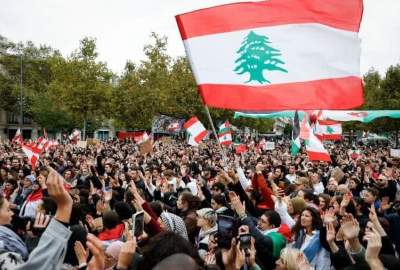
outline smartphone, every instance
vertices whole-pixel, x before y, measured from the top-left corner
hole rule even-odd
[[[251,242],[251,234],[247,233],[245,234],[243,234],[239,235],[240,246],[242,248],[240,249],[247,250],[250,248]]]
[[[225,248],[229,249],[231,246],[231,239],[237,235],[236,229],[237,231],[236,221],[234,217],[222,215],[218,215],[217,221],[218,227],[218,233],[217,231],[218,239],[218,247],[221,248]]]
[[[144,212],[142,211],[140,211],[133,214],[132,219],[133,220],[132,233],[135,237],[138,237],[142,235],[144,231]]]

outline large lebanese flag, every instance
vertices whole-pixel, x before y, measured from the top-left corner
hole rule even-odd
[[[362,81],[360,75],[360,41],[358,35],[363,9],[363,0],[271,0],[267,1],[235,3],[195,11],[175,16],[199,90],[205,104],[214,107],[248,111],[300,109],[341,109],[357,107],[363,103]]]

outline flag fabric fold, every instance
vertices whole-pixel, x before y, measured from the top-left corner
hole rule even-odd
[[[314,132],[310,132],[310,136],[308,140],[306,142],[306,148],[309,160],[316,161],[324,161],[331,162],[331,160],[330,156],[328,152],[324,147],[323,143],[312,133]]]
[[[207,131],[204,126],[198,119],[195,115],[194,117],[190,118],[184,125],[184,127],[190,135],[189,140],[190,143],[194,144],[194,142],[197,144],[199,144],[204,138],[207,134]]]
[[[23,144],[23,139],[20,128],[18,128],[14,137],[12,140],[12,144],[13,143],[21,145]]]
[[[39,157],[41,153],[41,150],[34,146],[33,147],[26,145],[22,145],[22,149],[25,155],[28,157],[28,158],[33,171],[36,167],[39,160]]]

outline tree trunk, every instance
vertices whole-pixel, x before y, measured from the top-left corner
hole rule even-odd
[[[83,131],[83,135],[82,140],[86,140],[86,118],[84,118]]]

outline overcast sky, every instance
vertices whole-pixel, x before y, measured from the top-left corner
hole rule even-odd
[[[107,62],[109,67],[116,72],[122,72],[127,59],[137,62],[143,59],[143,46],[150,41],[149,36],[152,31],[168,37],[169,44],[168,53],[173,56],[184,55],[184,48],[173,16],[196,9],[222,4],[241,1],[229,0],[88,0],[0,0],[0,34],[12,41],[25,41],[30,40],[37,44],[46,44],[61,51],[64,55],[68,55],[79,46],[79,40],[86,36],[95,37],[97,41],[99,56],[101,60]],[[400,63],[400,0],[364,0],[364,14],[360,34],[362,42],[361,72],[364,73],[373,67],[383,73],[389,65]]]

